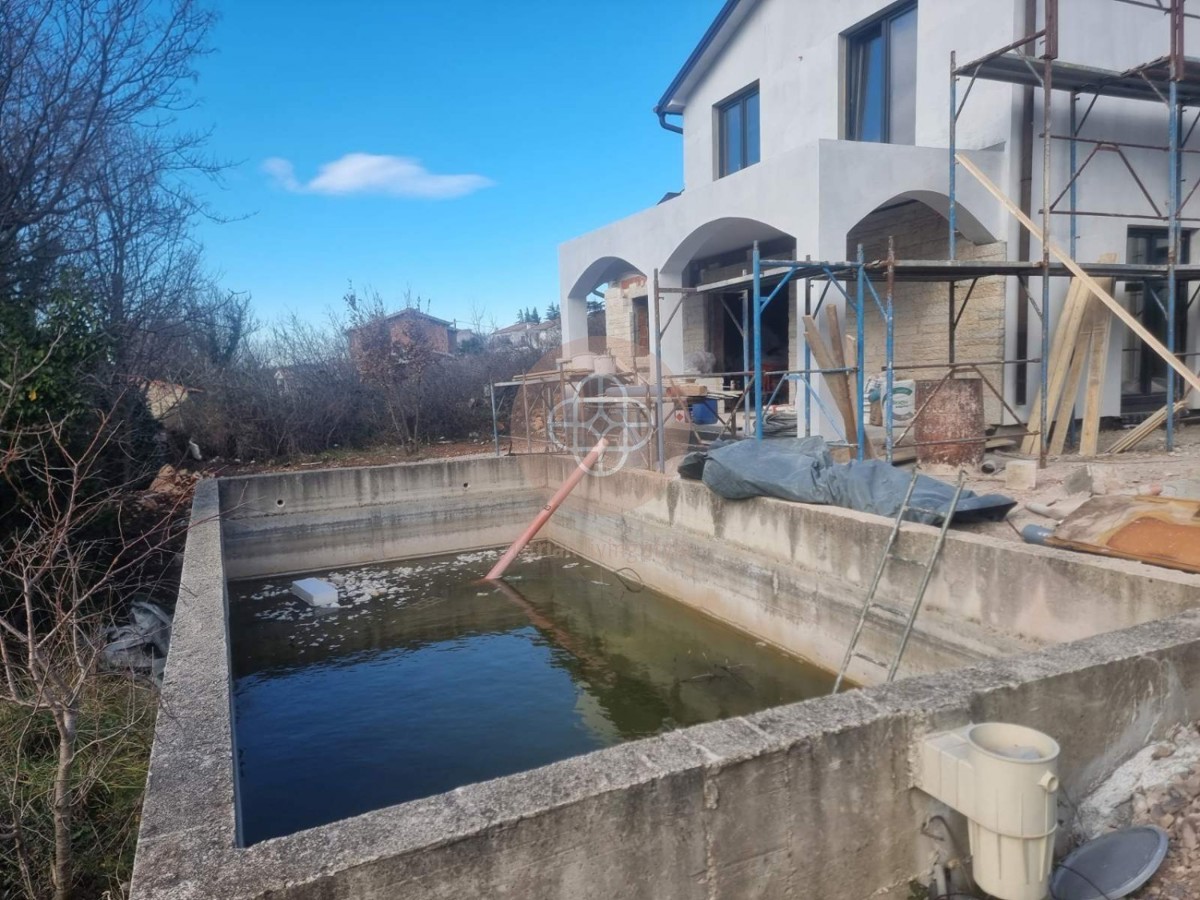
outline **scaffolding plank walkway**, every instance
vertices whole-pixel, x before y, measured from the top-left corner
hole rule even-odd
[[[923,575],[914,601],[906,611],[875,600],[888,561],[901,559],[892,553],[905,516],[909,512],[912,495],[919,476],[919,472],[914,472],[886,543],[884,552],[864,602],[859,619],[836,678],[832,693],[838,692],[854,659],[861,659],[879,668],[887,668],[885,683],[891,683],[895,677],[915,625],[931,576],[941,552],[964,486],[965,471],[960,471],[955,491],[945,515],[930,557],[923,565]],[[890,662],[883,662],[857,650],[868,619],[879,612],[885,613],[890,622],[903,621],[903,629],[898,646]]]

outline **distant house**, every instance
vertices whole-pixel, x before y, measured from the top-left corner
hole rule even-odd
[[[383,324],[387,329],[393,346],[407,347],[416,344],[442,355],[452,355],[458,347],[458,330],[453,323],[433,316],[414,308],[406,308],[383,319]],[[348,330],[351,354],[356,357],[361,349],[365,329],[376,325],[372,324]]]
[[[554,346],[560,341],[559,320],[548,320],[540,323],[521,322],[496,330],[490,337],[490,343],[494,346],[505,344],[516,347],[521,346],[539,349]]]

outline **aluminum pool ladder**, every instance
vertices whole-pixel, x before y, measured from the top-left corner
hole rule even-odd
[[[932,573],[941,552],[964,485],[965,471],[960,471],[955,490],[942,522],[932,553],[925,563],[892,555],[905,514],[912,508],[909,503],[920,473],[914,471],[901,506],[896,516],[881,559],[866,597],[854,632],[839,670],[832,693],[837,693],[853,660],[861,659],[887,671],[885,684],[893,681],[910,638]],[[876,594],[888,561],[892,559],[921,565],[924,571],[914,602],[905,610],[876,600]],[[903,622],[903,629],[897,649],[889,664],[857,651],[868,618],[873,614],[884,614],[894,622]]]

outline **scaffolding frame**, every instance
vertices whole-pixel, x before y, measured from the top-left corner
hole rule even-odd
[[[643,381],[654,393],[655,462],[660,472],[665,468],[665,421],[668,384],[685,377],[752,376],[735,402],[734,424],[724,426],[736,435],[736,407],[743,407],[745,428],[753,412],[755,440],[762,440],[765,412],[785,382],[803,386],[803,432],[811,434],[814,407],[836,427],[837,421],[822,399],[813,375],[853,374],[855,382],[855,434],[841,436],[862,460],[866,444],[866,352],[864,327],[869,296],[885,325],[883,421],[886,459],[891,463],[896,445],[910,432],[929,403],[922,404],[899,438],[895,438],[893,399],[896,370],[945,369],[933,393],[964,370],[977,374],[1018,426],[1022,420],[982,368],[1038,365],[1041,386],[1049,382],[1051,280],[1073,275],[1067,265],[1050,258],[1051,217],[1068,216],[1070,259],[1076,258],[1079,219],[1094,216],[1163,222],[1168,227],[1167,263],[1091,263],[1078,265],[1089,276],[1141,282],[1146,295],[1161,308],[1166,320],[1166,349],[1178,359],[1199,355],[1177,352],[1176,318],[1180,282],[1200,282],[1200,265],[1180,262],[1182,223],[1200,221],[1182,214],[1200,183],[1182,196],[1182,155],[1200,153],[1187,144],[1200,123],[1200,62],[1184,55],[1184,21],[1200,16],[1185,9],[1187,0],[1109,0],[1165,15],[1170,20],[1169,54],[1123,72],[1064,62],[1058,59],[1059,0],[1044,0],[1041,26],[1004,46],[962,65],[951,52],[949,74],[948,258],[939,260],[897,259],[891,238],[886,259],[866,260],[860,245],[855,261],[764,259],[754,243],[751,275],[688,287],[663,287],[656,268],[651,283],[653,377]],[[957,124],[974,86],[980,79],[1042,90],[1041,257],[1027,260],[971,260],[958,258]],[[816,314],[834,288],[856,315],[856,359],[842,368],[814,368],[807,339],[801,368],[771,373],[782,378],[765,401],[761,330],[762,314],[789,283],[805,282],[805,315]],[[667,376],[663,371],[662,346],[666,331],[689,297],[742,287],[742,322],[725,306],[743,338],[743,372]],[[1040,319],[1041,351],[1035,356],[964,362],[956,358],[956,333],[981,278],[1017,277],[1022,303]],[[895,366],[895,286],[904,281],[944,282],[947,286],[947,362]],[[1167,110],[1166,145],[1084,136],[1083,130],[1101,96],[1157,102]],[[1080,207],[1079,178],[1099,153],[1116,153],[1149,205],[1150,212],[1097,211]],[[1166,152],[1168,159],[1168,201],[1162,209],[1125,150]],[[1045,466],[1050,442],[1051,404],[1042,400],[1037,424],[1030,422],[1010,436],[1038,434],[1040,464]],[[1068,144],[1069,176],[1056,195],[1052,189],[1052,148],[1056,142]],[[1070,94],[1069,133],[1053,132],[1053,92]],[[1177,398],[1176,372],[1166,366],[1167,409]],[[1166,416],[1168,451],[1174,447],[1174,415]],[[1041,279],[1040,305],[1027,288],[1030,278]],[[676,298],[664,322],[661,299],[665,294]],[[1189,127],[1183,128],[1186,111],[1198,109]],[[815,308],[812,303],[813,284],[822,284]],[[1165,282],[1166,302],[1152,284]],[[959,439],[913,444],[969,443]],[[1092,148],[1080,162],[1080,146]],[[967,81],[960,98],[959,80]],[[763,283],[779,279],[769,290]],[[1183,301],[1189,308],[1196,295]]]
[[[957,122],[975,83],[980,79],[1042,89],[1042,177],[1041,206],[1042,256],[1039,271],[1042,286],[1040,311],[1025,287],[1025,299],[1040,317],[1041,347],[1040,384],[1047,384],[1050,340],[1050,279],[1059,273],[1051,263],[1049,248],[1052,216],[1068,216],[1070,258],[1077,257],[1078,222],[1081,217],[1109,217],[1166,223],[1168,241],[1167,262],[1162,271],[1167,293],[1165,305],[1151,285],[1151,275],[1128,263],[1110,267],[1112,277],[1126,281],[1142,279],[1144,292],[1161,308],[1166,322],[1165,347],[1178,358],[1176,327],[1180,275],[1195,274],[1195,268],[1180,263],[1182,221],[1200,221],[1200,217],[1184,217],[1183,208],[1196,192],[1196,186],[1183,198],[1182,155],[1200,151],[1186,146],[1200,119],[1200,110],[1185,133],[1182,127],[1188,107],[1200,107],[1200,61],[1185,56],[1185,20],[1200,17],[1186,9],[1186,0],[1109,0],[1159,13],[1168,18],[1169,48],[1167,55],[1121,72],[1059,61],[1059,0],[1044,0],[1041,28],[961,66],[952,51],[950,65],[949,185],[949,256],[956,259],[957,161]],[[1167,113],[1166,145],[1083,136],[1082,131],[1101,96],[1162,104]],[[1117,155],[1152,211],[1102,211],[1079,208],[1079,178],[1098,154],[1106,152]],[[1167,209],[1160,208],[1126,150],[1155,151],[1167,153]],[[1069,177],[1056,196],[1052,190],[1052,147],[1057,140],[1068,144]],[[1054,133],[1052,96],[1056,90],[1070,94],[1068,134]],[[1049,442],[1049,403],[1040,403],[1039,457],[1044,466]],[[1176,373],[1167,365],[1165,377],[1166,408],[1173,409],[1176,396]],[[1174,449],[1174,415],[1167,415],[1167,451]],[[969,79],[962,97],[958,98],[958,79]],[[1080,144],[1092,147],[1081,163],[1079,159]],[[1089,274],[1101,274],[1098,267],[1083,266]],[[950,308],[953,317],[954,287],[950,286]],[[1039,40],[1042,44],[1041,56],[1035,56]],[[1080,102],[1090,97],[1080,115]],[[1065,196],[1069,208],[1059,208]],[[1183,301],[1189,309],[1194,296]]]

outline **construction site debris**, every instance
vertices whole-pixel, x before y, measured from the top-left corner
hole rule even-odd
[[[1031,491],[1037,486],[1037,462],[1033,460],[1022,460],[1015,459],[1008,461],[1004,471],[1006,488],[1011,491]]]
[[[1046,542],[1050,546],[1134,560],[1200,574],[1200,501],[1158,496],[1108,495],[1093,497],[1065,519]]]

